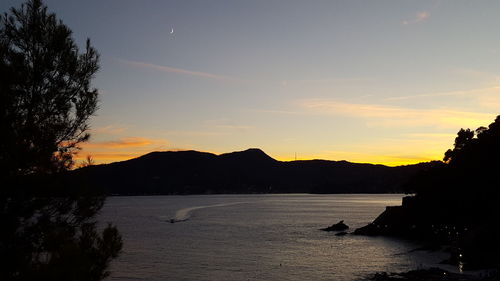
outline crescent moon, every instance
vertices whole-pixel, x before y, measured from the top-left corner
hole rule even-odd
[[[174,29],[172,27],[170,33],[171,34],[175,33],[174,32]]]

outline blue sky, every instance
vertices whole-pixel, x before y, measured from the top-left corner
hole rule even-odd
[[[444,151],[452,146],[455,133],[462,127],[476,128],[491,123],[500,112],[500,38],[498,34],[500,1],[490,1],[261,1],[126,1],[120,0],[84,1],[44,1],[73,31],[75,40],[82,46],[88,36],[101,55],[101,68],[93,83],[101,92],[101,108],[92,120],[92,138],[80,155],[92,154],[98,162],[108,162],[135,157],[153,150],[191,149],[221,153],[257,146],[276,159],[285,160],[316,158],[397,165],[442,158]],[[5,1],[0,2],[0,10],[20,5],[21,1]]]

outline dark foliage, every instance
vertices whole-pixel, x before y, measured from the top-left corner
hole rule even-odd
[[[96,111],[98,91],[91,88],[91,79],[98,69],[98,54],[88,41],[84,52],[80,53],[71,36],[71,30],[60,21],[38,0],[31,0],[17,9],[13,8],[0,18],[0,129],[2,136],[0,147],[0,280],[101,280],[108,274],[106,270],[111,259],[117,256],[122,246],[121,237],[116,228],[110,225],[98,227],[95,217],[106,199],[101,193],[82,182],[70,182],[64,173],[73,165],[72,157],[78,148],[78,144],[89,139],[87,120]]]
[[[500,161],[500,116],[486,128],[482,127],[475,131],[468,129],[462,129],[458,132],[453,149],[448,150],[445,154],[443,163],[436,162],[434,165],[418,174],[408,185],[409,189],[416,190],[416,196],[403,199],[403,206],[389,208],[371,224],[355,231],[360,234],[372,234],[397,235],[408,236],[436,244],[447,244],[452,246],[452,256],[449,262],[456,263],[461,263],[469,267],[500,266],[500,225],[498,221],[500,210]]]
[[[487,272],[477,275],[470,275],[461,273],[457,273],[449,272],[445,270],[438,268],[430,268],[428,269],[424,269],[412,270],[407,272],[399,273],[387,273],[385,272],[377,273],[369,277],[367,280],[374,281],[495,281],[499,280],[500,276],[498,272]]]
[[[439,205],[439,201],[446,202],[453,204],[447,213],[452,217],[459,215],[461,222],[470,224],[478,220],[491,219],[491,215],[498,215],[493,211],[497,210],[497,203],[500,198],[500,178],[498,174],[500,167],[499,157],[500,153],[500,115],[488,128],[482,127],[475,131],[468,129],[461,129],[458,133],[454,144],[454,148],[447,151],[444,158],[445,164],[431,169],[426,173],[415,179],[415,186],[418,196]]]

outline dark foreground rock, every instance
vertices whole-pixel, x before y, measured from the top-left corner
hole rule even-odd
[[[416,226],[412,225],[412,221],[407,218],[410,216],[408,209],[402,206],[388,206],[384,212],[380,215],[371,223],[363,227],[356,229],[353,233],[357,235],[362,235],[375,236],[379,235],[398,236],[407,236],[415,234],[415,227]]]
[[[343,220],[341,220],[341,221],[326,228],[322,228],[321,230],[326,231],[343,231],[349,229],[349,226],[345,224]]]
[[[429,269],[414,270],[402,273],[388,273],[384,272],[375,274],[367,279],[373,281],[439,281],[496,281],[500,280],[500,276],[497,271],[493,272],[486,272],[480,275],[476,276],[465,274],[453,273],[437,268],[431,268]]]
[[[354,234],[396,236],[449,249],[450,256],[445,263],[460,265],[465,270],[473,270],[500,267],[500,226],[499,221],[500,215],[500,115],[487,127],[481,127],[476,130],[461,129],[457,134],[453,148],[446,151],[444,155],[444,162],[436,162],[427,169],[418,174],[406,184],[406,190],[416,195],[403,198],[402,206],[388,208],[371,224],[355,231]]]
[[[383,236],[394,236],[417,241],[428,247],[435,248],[442,248],[449,252],[450,256],[445,263],[457,265],[461,264],[465,270],[472,270],[488,268],[497,268],[500,264],[500,258],[498,254],[500,250],[500,225],[492,222],[497,221],[497,213],[492,211],[486,212],[481,212],[484,216],[477,214],[467,214],[455,215],[458,211],[448,205],[444,199],[436,203],[432,200],[416,196],[408,196],[403,199],[402,206],[390,206],[371,223],[354,231],[354,235]]]

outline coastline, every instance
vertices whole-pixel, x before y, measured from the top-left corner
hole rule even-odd
[[[471,273],[459,273],[451,272],[440,268],[432,267],[434,268],[411,270],[406,272],[396,273],[378,272],[369,277],[365,280],[376,281],[439,281],[447,280],[445,281],[495,281],[500,280],[500,271],[495,269],[478,271]]]
[[[473,258],[466,259],[468,256],[464,245],[468,246],[470,251],[470,244],[478,240],[476,236],[478,226],[457,223],[452,220],[433,221],[431,213],[426,211],[425,203],[419,197],[411,196],[403,197],[402,206],[389,206],[371,223],[355,230],[353,235],[396,237],[420,243],[423,246],[413,251],[439,251],[449,255],[437,265],[401,272],[379,272],[372,275],[366,280],[379,281],[400,280],[404,281],[423,280],[439,280],[486,281],[500,280],[500,271],[495,263],[496,259],[492,257],[493,252],[491,249],[482,253],[482,258],[478,258],[478,250],[473,248],[476,254]]]

